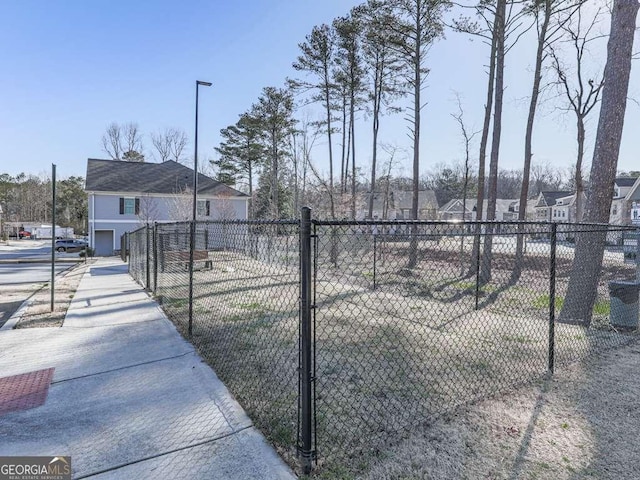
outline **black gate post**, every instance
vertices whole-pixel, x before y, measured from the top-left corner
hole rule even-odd
[[[147,292],[150,291],[150,279],[151,273],[150,269],[151,251],[151,247],[150,228],[148,224],[145,226],[146,240],[146,247],[145,251],[146,255],[146,259],[145,282],[145,289]]]
[[[158,227],[157,222],[154,222],[153,231],[153,239],[152,237],[153,243],[153,294],[155,295],[157,290],[158,270]]]
[[[195,241],[196,225],[195,221],[189,222],[190,228],[190,247],[189,270],[189,290],[188,313],[188,334],[190,338],[192,335],[193,313],[193,277],[194,257]]]
[[[550,270],[549,275],[550,279],[549,290],[549,334],[548,357],[548,369],[551,374],[554,374],[555,356],[555,314],[556,292],[556,251],[557,229],[557,223],[552,223],[551,227],[550,250]]]
[[[309,207],[303,207],[301,212],[300,233],[300,360],[300,401],[301,429],[299,443],[299,452],[303,471],[306,475],[311,472],[314,454],[313,449],[312,433],[313,419],[312,403],[313,391],[312,384],[313,380],[312,349],[312,287],[311,211]]]

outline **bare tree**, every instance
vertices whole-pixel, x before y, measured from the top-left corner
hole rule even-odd
[[[604,84],[590,178],[590,186],[586,209],[586,220],[590,222],[608,223],[613,194],[613,190],[624,123],[633,49],[634,36],[637,16],[640,3],[636,0],[614,0],[611,21],[611,28],[607,50],[607,60],[604,72]],[[606,231],[577,236],[574,260],[569,280],[566,297],[559,318],[563,322],[590,326],[600,276],[604,251]]]
[[[316,142],[320,132],[317,128],[320,124],[311,120],[310,116],[307,113],[299,122],[299,128],[292,133],[293,151],[294,187],[294,211],[297,212],[301,206],[306,204],[306,194],[309,166],[311,159],[311,152]]]
[[[382,219],[387,221],[390,208],[392,173],[397,167],[400,160],[399,158],[398,152],[403,153],[398,145],[394,144],[384,144],[380,146],[384,152],[388,155],[388,159],[383,166],[387,174],[378,180],[382,185],[384,193],[382,208]]]
[[[533,80],[525,134],[524,158],[518,215],[518,220],[525,220],[529,195],[529,186],[532,154],[533,131],[535,119],[541,87],[543,63],[546,57],[546,51],[552,48],[553,43],[558,39],[558,33],[575,12],[579,11],[585,0],[531,0],[528,8],[533,14],[537,31],[537,46]],[[517,235],[515,267],[513,271],[513,279],[520,278],[524,248],[524,235]],[[558,19],[557,25],[551,25],[552,19]],[[523,227],[519,227],[521,232]]]
[[[160,162],[164,162],[169,160],[173,160],[181,164],[183,160],[183,153],[188,143],[188,138],[185,132],[179,129],[173,128],[168,128],[151,134],[152,144],[156,151],[153,156]]]
[[[595,14],[584,30],[582,10],[578,11],[577,19],[573,21],[569,20],[563,24],[562,28],[566,41],[574,51],[574,64],[575,70],[572,75],[569,68],[562,60],[559,53],[551,47],[552,67],[556,77],[556,84],[565,98],[566,104],[562,108],[575,114],[577,129],[577,153],[574,176],[574,184],[576,192],[576,222],[582,221],[584,206],[583,200],[585,188],[582,170],[586,136],[586,118],[598,103],[603,85],[603,78],[586,78],[584,57],[590,43],[602,37],[593,31],[598,23],[602,8],[598,8]]]
[[[191,221],[193,212],[192,210],[193,206],[193,191],[190,187],[186,186],[183,188],[178,188],[173,195],[169,198],[168,207],[169,218],[173,221],[177,222],[186,221]]]
[[[143,150],[142,135],[137,124],[132,122],[124,125],[120,125],[114,122],[108,126],[106,131],[102,138],[103,150],[114,160],[122,160],[136,162],[144,162],[144,157]]]
[[[108,126],[106,131],[102,137],[102,141],[103,151],[110,156],[112,160],[121,160],[123,152],[122,150],[121,127],[117,123],[113,122]]]
[[[467,196],[470,170],[470,148],[473,140],[481,131],[470,132],[467,127],[464,120],[464,110],[462,105],[462,101],[458,92],[455,93],[458,108],[458,112],[451,114],[458,124],[460,128],[465,150],[464,165],[463,201],[463,216],[466,209]]]
[[[462,205],[462,221],[466,221],[466,208],[470,169],[470,149],[471,143],[474,137],[482,131],[469,132],[464,120],[464,110],[462,105],[462,101],[458,92],[455,93],[458,109],[457,113],[450,114],[456,121],[458,123],[464,144],[465,153],[464,162],[463,200]],[[461,236],[460,253],[461,271],[464,272],[463,254],[464,250],[465,235]]]
[[[131,122],[122,127],[122,131],[121,138],[123,141],[122,145],[123,149],[123,160],[143,162],[144,160],[142,136],[137,123]]]
[[[139,203],[139,208],[137,216],[140,221],[141,225],[149,225],[153,223],[159,219],[159,207],[156,199],[147,194],[140,196]]]

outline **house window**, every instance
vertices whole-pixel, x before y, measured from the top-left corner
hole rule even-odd
[[[562,211],[562,217],[565,218],[566,216],[566,211]]]
[[[556,218],[557,216],[557,211],[555,210],[553,210],[553,217]]]
[[[210,216],[210,201],[208,200],[198,200],[197,205],[197,215],[200,217],[206,217]]]
[[[122,215],[135,215],[139,214],[139,199],[134,197],[120,197],[119,202],[119,213]]]
[[[612,208],[612,215],[617,215],[617,205],[614,205]]]

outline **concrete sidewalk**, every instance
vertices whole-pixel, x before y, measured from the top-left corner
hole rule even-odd
[[[288,479],[296,477],[252,424],[250,420],[215,374],[198,356],[191,345],[182,338],[158,306],[127,274],[126,265],[117,260],[104,259],[91,266],[81,281],[62,328],[21,329],[0,332],[0,378],[55,367],[55,372],[46,403],[40,407],[0,415],[0,455],[72,455],[73,478],[154,479]]]

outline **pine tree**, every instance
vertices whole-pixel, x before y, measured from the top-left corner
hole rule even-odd
[[[246,182],[249,198],[249,218],[253,218],[253,208],[252,204],[254,176],[264,161],[265,151],[261,141],[261,128],[259,120],[248,112],[241,115],[237,123],[221,130],[222,142],[215,149],[220,156],[217,160],[212,160],[211,164],[217,168],[218,172],[217,180],[230,185],[240,182]]]
[[[270,191],[269,202],[270,202],[269,217],[273,219],[280,219],[285,212],[282,208],[281,181],[280,175],[284,163],[291,156],[289,140],[296,122],[293,116],[293,99],[291,91],[272,87],[264,87],[262,95],[252,109],[252,116],[256,119],[260,132],[260,136],[267,162],[261,177],[269,178]],[[261,189],[265,187],[265,183],[261,181]]]

